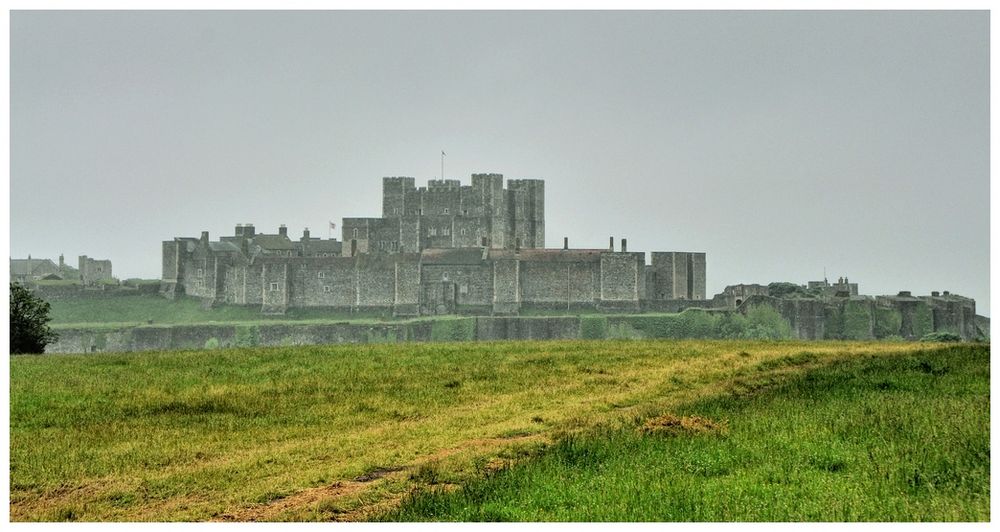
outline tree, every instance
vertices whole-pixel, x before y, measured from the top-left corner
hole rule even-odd
[[[50,307],[49,303],[43,300],[21,285],[16,283],[10,283],[10,344],[11,354],[36,353],[43,353],[46,345],[57,340],[59,336],[49,328],[48,323],[51,319],[49,315]]]

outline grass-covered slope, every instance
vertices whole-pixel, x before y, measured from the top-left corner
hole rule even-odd
[[[154,293],[116,297],[99,298],[57,299],[50,301],[52,324],[58,326],[66,324],[99,324],[103,323],[126,324],[145,324],[151,321],[155,324],[173,324],[288,321],[299,320],[363,320],[378,317],[373,313],[357,313],[335,312],[325,309],[290,309],[286,314],[273,316],[261,314],[259,306],[243,306],[223,305],[212,308],[203,308],[199,299],[190,297],[180,297],[171,301]]]
[[[768,389],[749,388],[684,405],[667,418],[645,420],[645,425],[568,438],[538,458],[474,482],[456,492],[423,492],[383,518],[396,520],[529,521],[946,521],[989,520],[989,351],[983,346],[963,346],[897,357],[860,357],[810,371]]]
[[[783,382],[808,369],[855,357],[903,358],[916,347],[932,350],[941,346],[912,344],[689,341],[563,341],[294,347],[175,352],[10,357],[10,514],[12,520],[295,520],[362,519],[384,511],[416,487],[464,483],[571,435],[603,426],[625,426],[661,412],[693,412],[729,422],[730,436],[690,443],[715,449],[686,466],[694,471],[728,471],[705,479],[723,483],[740,464],[785,449],[806,449],[819,459],[844,460],[846,473],[870,468],[858,453],[845,424],[819,416],[812,427],[820,443],[806,441],[762,413],[769,403],[751,394],[747,412],[758,421],[746,429],[728,403],[685,410],[679,407],[715,395]],[[975,363],[948,362],[973,356],[950,351],[940,356],[920,355],[930,369],[877,379],[865,397],[909,398],[889,403],[891,416],[880,406],[869,414],[831,381],[829,388],[848,411],[844,418],[859,426],[882,415],[902,432],[881,432],[860,441],[879,458],[904,444],[899,435],[929,439],[906,428],[908,417],[926,415],[938,425],[930,436],[949,434],[950,440],[914,452],[941,452],[939,464],[957,466],[978,487],[976,477],[959,458],[980,452],[987,429],[983,399],[989,387],[982,371],[966,378],[967,369],[986,364],[986,348],[978,348]],[[645,470],[625,471],[618,487],[633,497],[654,497],[654,480],[669,472],[643,461]],[[803,421],[835,409],[823,407],[824,387],[807,388],[812,408],[795,410],[798,399],[770,408],[778,414],[795,411]],[[775,454],[770,468],[788,467],[793,480],[810,481],[799,454]],[[583,458],[573,470],[585,475],[591,466],[615,471],[615,453],[602,459],[600,440],[574,440],[597,446],[594,464]],[[563,513],[535,514],[508,498],[501,517],[573,518]],[[587,492],[568,474],[546,485],[569,496]],[[677,445],[666,441],[628,440],[638,458],[658,455],[652,445]],[[756,478],[771,478],[755,469],[742,485],[751,490]],[[939,499],[939,516],[954,507],[952,499]],[[899,475],[899,463],[885,462],[886,474]],[[575,519],[592,517],[579,505]],[[743,429],[760,436],[739,440]],[[559,501],[560,493],[539,500]]]

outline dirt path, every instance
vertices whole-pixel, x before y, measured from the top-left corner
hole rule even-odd
[[[377,486],[388,479],[403,479],[422,465],[435,463],[460,453],[470,451],[482,454],[499,451],[510,444],[547,439],[542,434],[534,434],[504,438],[490,438],[469,440],[455,446],[440,450],[425,457],[417,463],[406,466],[373,471],[351,480],[341,480],[327,486],[306,489],[285,497],[263,504],[230,510],[216,517],[211,521],[234,522],[281,521],[284,514],[330,502],[335,507],[337,502],[356,496]],[[355,508],[334,514],[334,521],[361,521],[391,509],[400,503],[406,494],[419,487],[419,483],[414,480],[406,491],[399,493],[394,493],[369,504],[363,504]],[[447,489],[456,487],[448,483],[435,485]]]

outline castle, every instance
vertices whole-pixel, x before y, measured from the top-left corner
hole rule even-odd
[[[78,281],[84,285],[92,285],[102,282],[113,281],[111,260],[98,260],[83,255],[78,257],[78,268],[74,268],[65,262],[64,256],[60,254],[58,266],[50,259],[32,259],[30,254],[26,259],[10,259],[10,281],[25,284],[41,281]]]
[[[341,240],[313,238],[307,228],[299,239],[292,239],[283,225],[275,235],[258,233],[252,224],[238,224],[233,234],[212,242],[207,231],[198,238],[180,237],[162,243],[162,293],[169,298],[181,293],[200,298],[208,305],[219,303],[259,306],[263,313],[283,313],[290,308],[314,307],[342,311],[385,311],[397,316],[460,313],[514,315],[525,309],[583,309],[637,311],[643,308],[677,308],[705,303],[705,254],[688,252],[652,252],[647,266],[645,252],[629,252],[624,238],[616,251],[613,237],[605,249],[571,249],[565,237],[562,248],[545,248],[544,180],[532,179],[505,180],[501,174],[472,174],[470,186],[455,180],[429,180],[427,187],[416,187],[413,177],[384,177],[382,217],[343,218]]]

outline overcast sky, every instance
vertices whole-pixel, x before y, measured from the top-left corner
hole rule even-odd
[[[628,238],[630,251],[706,251],[708,297],[730,283],[811,280],[847,276],[867,294],[948,290],[976,298],[979,313],[989,315],[988,12],[13,12],[11,19],[11,257],[109,257],[117,277],[159,278],[161,241],[209,230],[214,239],[246,221],[271,234],[284,222],[295,237],[306,227],[325,239],[329,220],[381,214],[381,176],[414,176],[420,185],[440,174],[440,150],[447,151],[445,177],[467,181],[473,172],[546,180],[546,240],[557,248],[568,235],[572,247],[605,247],[609,236]]]

